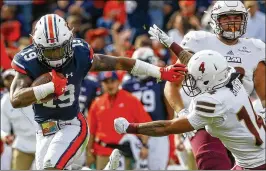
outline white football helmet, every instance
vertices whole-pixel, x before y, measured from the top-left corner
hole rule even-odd
[[[133,59],[137,59],[154,65],[158,65],[157,64],[159,60],[159,58],[155,56],[153,49],[152,49],[149,47],[141,47],[134,51],[134,52],[132,56]],[[138,78],[143,80],[144,79],[148,78],[150,76],[144,75],[141,75],[137,76]]]
[[[233,68],[229,67],[227,62],[224,56],[217,52],[212,50],[202,50],[204,51],[200,51],[193,55],[188,64],[188,73],[185,78],[185,79],[182,84],[183,89],[185,93],[189,96],[193,97],[201,93],[209,92],[222,87],[226,85],[229,81],[231,77],[231,73],[235,71]]]
[[[68,26],[66,21],[61,17],[55,14],[48,14],[44,16],[40,18],[40,19],[36,24],[33,35],[32,34],[34,44],[37,50],[37,53],[39,61],[45,64],[49,67],[52,68],[56,69],[61,68],[66,65],[71,58],[72,58],[73,54],[72,44],[73,36],[72,30],[70,30]]]
[[[214,33],[220,35],[226,39],[233,40],[238,38],[245,34],[246,30],[248,17],[248,13],[244,5],[241,1],[217,1],[214,5],[212,10],[211,12],[211,16],[212,20],[210,24],[214,31]],[[242,21],[240,24],[240,28],[241,29],[237,30],[232,29],[232,31],[225,31],[223,30],[220,22],[219,23],[219,18],[224,15],[235,15],[233,14],[238,14],[242,15]],[[223,23],[225,24],[230,25],[234,25],[237,23],[235,22],[234,22]]]

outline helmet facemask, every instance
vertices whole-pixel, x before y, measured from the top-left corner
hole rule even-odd
[[[55,69],[59,69],[63,67],[72,59],[74,51],[73,52],[72,43],[73,38],[71,35],[70,39],[62,43],[62,45],[51,47],[45,47],[40,44],[36,44],[34,41],[35,46],[37,50],[38,59],[45,64],[46,64],[47,67]]]
[[[182,83],[182,87],[184,91],[187,95],[191,97],[195,97],[196,96],[202,92],[200,88],[198,87],[197,86],[197,80],[193,77],[194,76],[190,74],[186,74],[185,77],[184,81]]]
[[[226,39],[229,40],[233,40],[237,39],[246,33],[247,22],[248,18],[247,17],[247,13],[241,12],[225,12],[227,13],[213,14],[212,13],[211,17],[213,21],[211,24],[212,28],[214,29],[214,33],[221,36]],[[220,23],[219,20],[223,15],[241,15],[242,20],[240,21],[232,21]],[[222,28],[224,27],[228,26],[228,30],[231,29],[231,31],[226,31]],[[239,26],[239,30],[235,30],[237,26]]]

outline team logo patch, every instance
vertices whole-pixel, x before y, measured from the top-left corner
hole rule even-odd
[[[231,50],[226,54],[229,55],[234,55],[233,51]]]
[[[251,51],[247,49],[248,48],[244,46],[240,49],[237,50],[244,53],[251,53]]]
[[[227,61],[227,62],[232,63],[242,63],[242,59],[239,57],[225,56],[225,57]]]

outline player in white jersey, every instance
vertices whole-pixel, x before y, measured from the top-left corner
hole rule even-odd
[[[228,66],[226,59],[218,52],[210,50],[204,50],[194,54],[188,64],[188,71],[182,86],[184,90],[193,97],[189,107],[189,115],[168,121],[157,121],[137,124],[135,123],[129,123],[125,118],[119,118],[114,121],[115,130],[119,133],[133,133],[154,136],[163,136],[171,134],[178,134],[200,129],[205,127],[206,131],[215,137],[219,138],[222,142],[232,153],[237,163],[233,169],[248,169],[265,170],[266,166],[265,136],[266,128],[261,118],[255,112],[251,103],[248,95],[239,78],[239,74],[233,68]],[[186,72],[185,66],[180,65],[179,72]],[[184,79],[181,75],[180,80]]]
[[[246,32],[247,18],[248,13],[243,4],[239,1],[217,1],[213,7],[211,14],[212,21],[211,25],[214,30],[214,34],[203,31],[194,31],[190,32],[186,35],[181,43],[181,47],[173,42],[175,41],[156,26],[150,28],[149,34],[151,34],[151,38],[159,41],[164,44],[172,50],[183,64],[187,64],[193,53],[206,49],[216,50],[222,54],[227,60],[230,66],[235,67],[236,70],[241,73],[244,86],[249,95],[254,94],[256,98],[256,112],[263,110],[265,111],[265,90],[265,43],[257,39],[239,38]],[[205,130],[200,130],[190,139],[192,147],[196,160],[198,168],[203,170],[208,169],[229,169],[231,164],[226,151],[219,140],[211,137]],[[174,93],[167,93],[171,96],[166,97],[172,106],[177,112],[184,108],[187,108],[191,100],[182,90],[181,92],[184,103],[180,103],[176,94]],[[167,83],[165,88],[174,92],[176,88],[174,84]],[[225,164],[221,165],[216,164],[222,162]],[[214,163],[211,165],[207,163]],[[207,149],[213,149],[211,151]]]

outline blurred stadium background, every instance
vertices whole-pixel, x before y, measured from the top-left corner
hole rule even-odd
[[[210,11],[214,1],[210,0],[191,0],[187,1],[175,0],[156,1],[148,0],[114,1],[116,0],[85,0],[77,1],[71,0],[67,1],[45,0],[23,0],[19,1],[11,0],[0,1],[1,13],[1,73],[10,68],[12,59],[16,53],[27,46],[32,43],[30,35],[36,21],[43,15],[51,13],[55,13],[65,18],[69,25],[73,30],[75,37],[85,39],[93,49],[95,53],[101,53],[110,55],[131,57],[135,49],[148,45],[153,49],[155,54],[160,60],[160,65],[166,65],[174,63],[177,58],[171,52],[158,42],[151,41],[147,33],[150,26],[155,24],[174,38],[177,43],[180,43],[184,35],[191,30],[205,30],[212,31],[208,24],[211,16],[203,11]],[[245,6],[250,9],[251,17],[249,17],[249,22],[247,30],[246,37],[254,37],[265,41],[265,1],[249,1],[245,2]],[[96,94],[92,96],[83,95],[87,99],[82,101],[83,97],[81,97],[81,107],[85,114],[89,115],[87,112],[91,102],[101,92],[99,84],[97,84],[97,73],[89,73],[89,75],[96,83],[94,84]],[[170,143],[169,166],[181,165],[176,153],[175,145],[171,139]],[[10,160],[6,159],[12,154],[1,156],[1,169],[7,169]],[[126,73],[118,71],[119,78],[121,81]],[[5,92],[2,78],[1,80],[1,95]],[[4,150],[7,150],[8,145],[4,144]],[[82,165],[87,162],[85,158]]]

